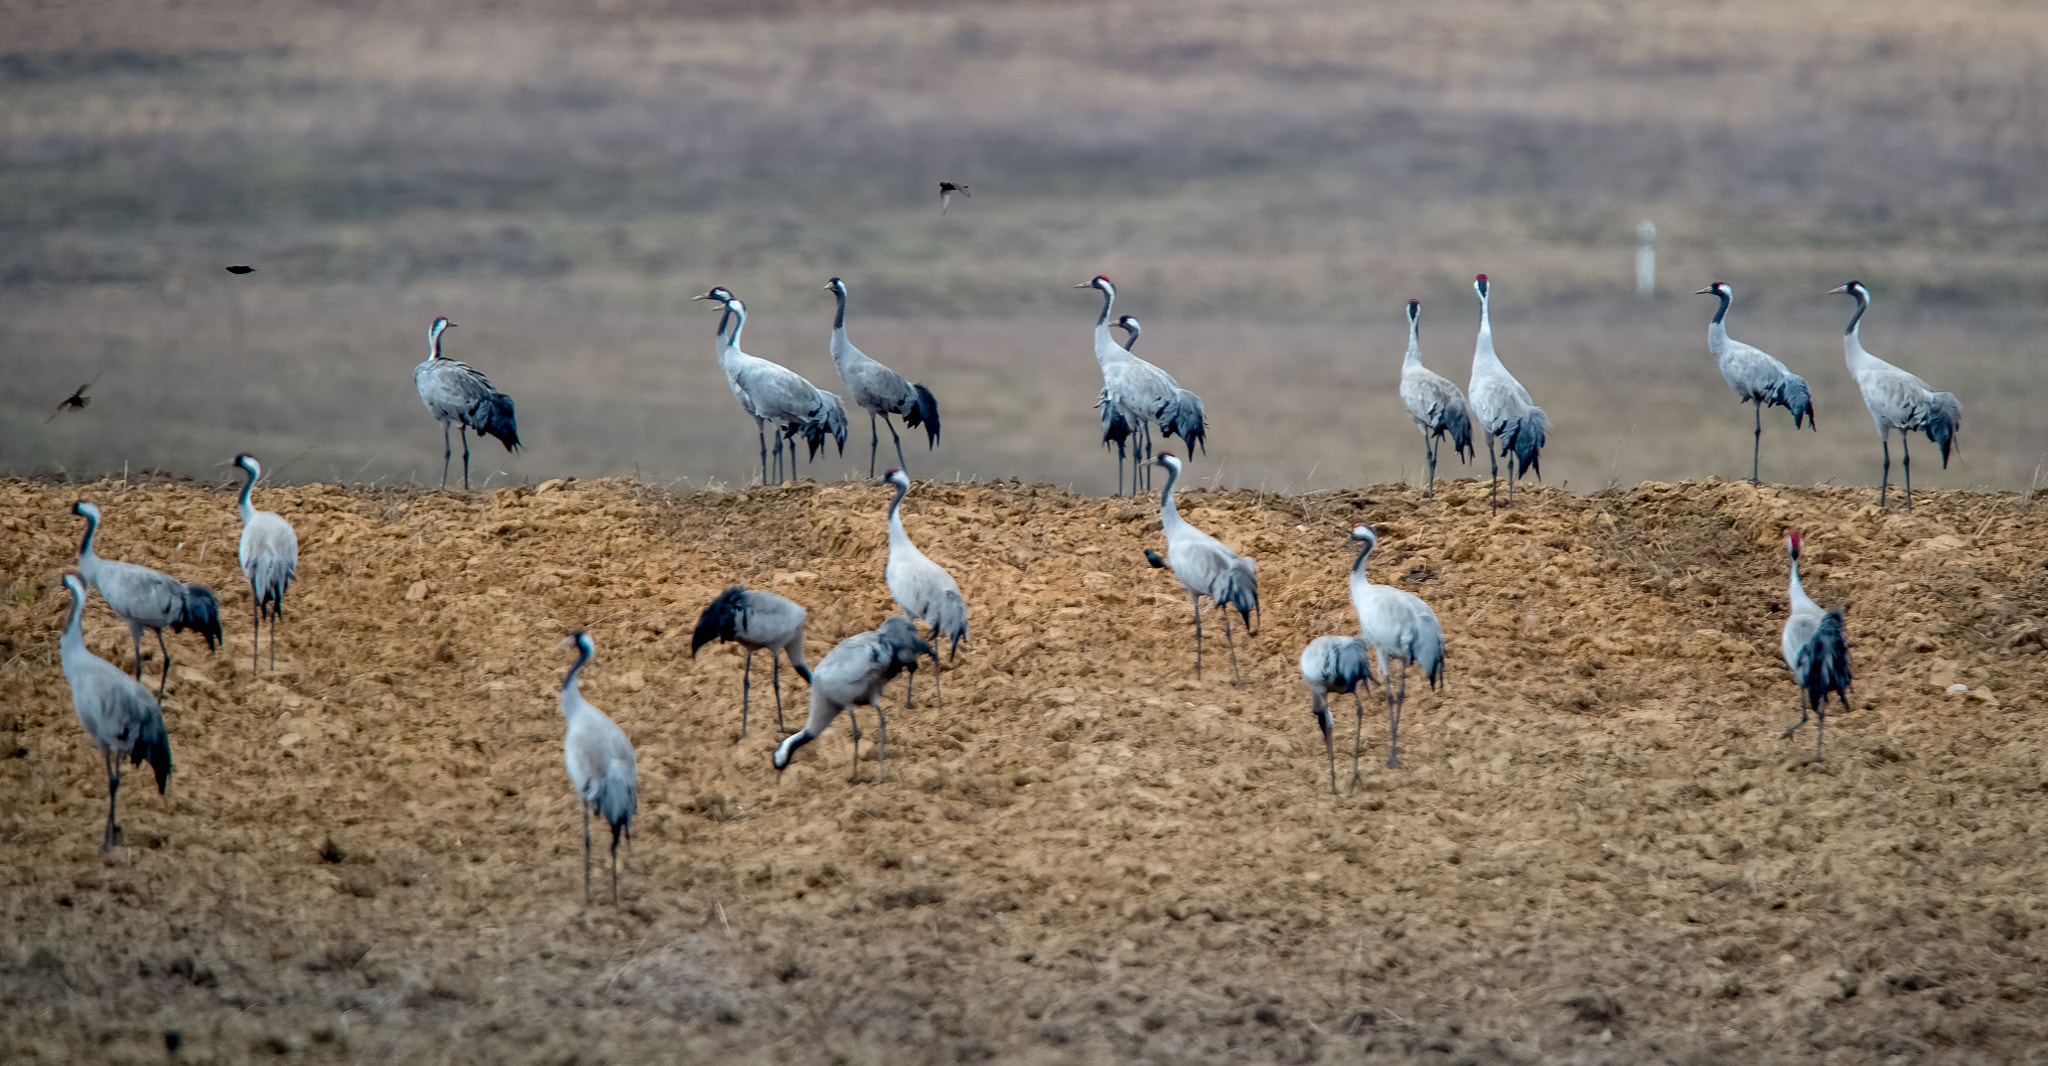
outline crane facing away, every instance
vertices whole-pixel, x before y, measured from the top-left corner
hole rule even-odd
[[[1425,439],[1429,499],[1433,500],[1435,478],[1440,442],[1447,437],[1461,463],[1468,460],[1473,450],[1470,408],[1464,396],[1452,382],[1422,365],[1419,347],[1419,300],[1410,299],[1407,306],[1408,344],[1403,362],[1399,392],[1405,407]]]
[[[862,703],[874,708],[879,723],[877,781],[885,778],[886,718],[878,698],[885,684],[899,672],[912,668],[920,656],[936,657],[935,649],[917,636],[914,623],[902,616],[890,616],[876,630],[851,636],[833,648],[813,670],[809,710],[804,728],[781,741],[770,758],[779,780],[797,749],[817,738],[843,710],[848,715],[853,746],[853,772],[850,781],[858,781],[858,746],[861,735],[853,708]]]
[[[870,413],[871,431],[870,476],[874,476],[879,441],[876,418],[890,429],[901,468],[906,466],[898,433],[890,419],[891,413],[902,416],[906,429],[926,428],[929,448],[935,448],[941,433],[937,401],[925,384],[912,383],[852,345],[847,337],[845,323],[847,291],[841,277],[832,277],[824,288],[836,295],[837,309],[829,347],[836,369],[856,404]]]
[[[1485,436],[1492,473],[1492,510],[1498,513],[1498,457],[1510,456],[1508,504],[1512,506],[1515,480],[1534,469],[1540,480],[1540,453],[1545,444],[1550,423],[1546,413],[1534,404],[1527,390],[1507,370],[1495,351],[1490,325],[1489,302],[1490,282],[1484,273],[1475,277],[1475,288],[1481,302],[1482,313],[1467,394],[1472,412],[1477,416]]]
[[[1756,410],[1753,443],[1752,485],[1759,484],[1761,409],[1766,404],[1785,408],[1795,418],[1795,429],[1809,423],[1817,431],[1810,392],[1804,379],[1791,371],[1781,362],[1758,348],[1727,337],[1725,321],[1732,299],[1732,287],[1718,280],[1694,295],[1715,295],[1721,302],[1708,328],[1708,345],[1727,383],[1743,402],[1750,402]]]
[[[918,550],[907,535],[901,517],[901,504],[911,485],[905,472],[892,468],[882,480],[896,489],[888,509],[888,558],[885,567],[885,584],[907,617],[930,625],[933,645],[943,639],[950,642],[949,660],[957,657],[957,645],[968,636],[967,608],[956,581],[941,567]],[[941,668],[934,650],[933,654],[935,699],[942,710]],[[907,692],[906,709],[914,708],[914,697]],[[914,683],[915,661],[908,665]]]
[[[1196,679],[1201,679],[1201,599],[1206,595],[1221,609],[1233,670],[1233,684],[1242,687],[1229,620],[1229,608],[1238,609],[1249,632],[1251,613],[1259,607],[1255,560],[1235,553],[1213,537],[1190,525],[1179,514],[1173,496],[1182,468],[1181,460],[1170,452],[1160,452],[1155,462],[1168,471],[1166,486],[1161,490],[1161,529],[1167,543],[1167,563],[1192,598],[1197,646]]]
[[[1848,692],[1852,679],[1845,632],[1845,614],[1841,608],[1823,611],[1804,591],[1797,568],[1803,544],[1799,531],[1788,531],[1787,546],[1790,560],[1789,613],[1781,635],[1781,653],[1802,693],[1801,719],[1783,732],[1786,740],[1809,719],[1809,710],[1816,719],[1816,762],[1824,758],[1824,732],[1827,698],[1831,692],[1840,700],[1843,710],[1848,711]]]
[[[444,429],[444,470],[441,486],[444,490],[452,453],[448,437],[449,426],[455,426],[464,446],[464,490],[469,490],[469,432],[475,432],[480,440],[487,435],[499,439],[509,453],[521,448],[514,404],[509,396],[495,389],[486,376],[465,363],[443,356],[444,332],[457,326],[444,316],[436,318],[430,329],[430,358],[415,367],[415,384],[421,401]]]
[[[1961,407],[1953,393],[1932,391],[1925,381],[1867,352],[1860,343],[1860,320],[1871,304],[1870,293],[1861,281],[1852,280],[1829,293],[1846,293],[1854,298],[1858,306],[1844,333],[1845,358],[1849,371],[1856,380],[1879,433],[1885,453],[1880,495],[1880,508],[1886,507],[1890,464],[1888,434],[1895,428],[1901,433],[1908,513],[1912,511],[1909,434],[1918,429],[1939,446],[1945,470],[1960,429]]]
[[[583,812],[585,896],[589,903],[591,843],[590,814],[596,812],[611,828],[612,903],[618,904],[617,854],[622,835],[630,840],[630,824],[637,811],[637,764],[634,749],[618,725],[580,696],[579,681],[580,672],[594,656],[594,643],[585,631],[571,632],[559,647],[576,651],[578,657],[564,678],[559,695],[560,710],[565,719],[564,752],[565,765]]]
[[[1367,557],[1377,544],[1377,535],[1369,525],[1354,526],[1350,539],[1361,545],[1349,577],[1350,596],[1361,625],[1361,638],[1374,648],[1388,705],[1390,743],[1387,768],[1398,768],[1398,728],[1405,701],[1406,680],[1410,664],[1420,667],[1433,691],[1443,679],[1445,650],[1442,628],[1433,610],[1420,598],[1399,588],[1371,583],[1366,570]],[[1402,666],[1398,691],[1394,687],[1387,660],[1397,660]],[[1359,778],[1354,766],[1354,787]]]
[[[251,500],[253,487],[261,472],[260,463],[248,453],[241,453],[232,462],[246,474],[238,505],[242,528],[238,555],[240,564],[251,586],[255,612],[255,623],[251,641],[259,641],[261,629],[266,618],[271,622],[271,667],[275,669],[275,627],[282,615],[284,595],[295,576],[298,553],[295,532],[288,522],[275,513],[254,509]],[[260,670],[260,645],[255,644],[251,670]]]
[[[186,584],[156,570],[131,563],[99,559],[93,548],[101,517],[99,507],[87,501],[75,501],[71,513],[86,518],[87,524],[79,550],[77,569],[99,591],[111,609],[127,625],[135,648],[135,678],[139,683],[142,673],[141,635],[145,629],[155,632],[164,659],[157,696],[160,700],[167,682],[170,654],[162,632],[167,626],[175,633],[189,629],[203,636],[211,653],[223,639],[217,598],[209,586]]]
[[[778,653],[787,655],[799,676],[808,684],[812,674],[805,660],[803,641],[807,614],[803,607],[775,593],[748,590],[744,583],[724,590],[701,614],[692,636],[691,653],[693,659],[702,646],[715,640],[740,644],[746,651],[743,680],[742,737],[747,735],[752,655],[763,648],[770,651],[778,730],[784,729],[780,690]]]
[[[73,600],[60,644],[60,659],[77,717],[103,758],[107,773],[109,804],[101,849],[103,853],[120,844],[121,832],[116,820],[116,805],[121,776],[119,764],[122,758],[137,766],[146,761],[151,765],[160,794],[165,792],[172,769],[171,753],[159,704],[144,685],[86,648],[82,632],[82,618],[87,594],[84,576],[68,570],[62,579]]]
[[[1360,779],[1358,767],[1361,747],[1363,708],[1358,692],[1361,686],[1370,687],[1373,679],[1367,660],[1368,646],[1362,638],[1323,636],[1315,639],[1305,648],[1300,658],[1300,670],[1312,696],[1312,710],[1325,742],[1329,765],[1330,792],[1338,795],[1334,766],[1333,723],[1326,696],[1332,692],[1353,694],[1356,708],[1353,763],[1353,785]]]

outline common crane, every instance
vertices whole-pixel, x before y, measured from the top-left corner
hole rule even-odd
[[[150,763],[160,794],[164,794],[172,769],[172,757],[158,700],[139,682],[87,649],[82,633],[82,618],[86,599],[85,578],[75,571],[66,571],[62,579],[73,600],[60,644],[60,660],[78,719],[102,755],[107,773],[109,804],[101,849],[104,853],[120,843],[121,832],[116,820],[116,803],[121,778],[120,763],[124,758],[134,765]]]
[[[1373,680],[1367,658],[1367,644],[1362,638],[1352,637],[1322,636],[1315,639],[1305,648],[1300,658],[1300,670],[1312,696],[1312,710],[1325,742],[1329,766],[1330,791],[1334,795],[1338,794],[1334,765],[1333,723],[1327,700],[1328,693],[1352,693],[1356,709],[1354,738],[1353,783],[1359,779],[1358,765],[1362,741],[1363,706],[1357,690],[1362,686],[1369,687]]]
[[[1708,348],[1714,356],[1726,382],[1742,401],[1751,403],[1755,409],[1753,444],[1752,485],[1759,484],[1761,421],[1761,408],[1766,404],[1785,408],[1795,418],[1795,429],[1809,423],[1817,433],[1817,424],[1807,383],[1778,360],[1754,346],[1730,339],[1724,322],[1732,300],[1732,289],[1727,283],[1718,281],[1694,294],[1717,296],[1719,306],[1708,328]]]
[[[282,615],[284,595],[295,576],[298,553],[295,532],[288,522],[275,513],[256,510],[250,501],[253,487],[261,472],[260,463],[251,455],[243,452],[232,461],[246,474],[238,505],[242,528],[238,556],[240,564],[251,585],[255,614],[255,625],[252,635],[255,653],[252,657],[252,670],[260,670],[260,631],[266,618],[270,621],[271,645],[271,667],[275,669],[275,627]]]
[[[1121,495],[1125,440],[1156,422],[1165,437],[1181,436],[1191,451],[1199,447],[1206,453],[1206,416],[1200,397],[1181,387],[1169,373],[1135,355],[1114,340],[1110,332],[1116,289],[1108,277],[1101,275],[1074,287],[1078,289],[1094,288],[1104,295],[1104,305],[1094,331],[1094,348],[1104,383],[1097,402],[1101,408],[1104,445],[1115,443],[1119,449],[1118,491]],[[1137,459],[1133,456],[1133,491],[1136,491]]]
[[[1371,526],[1359,525],[1352,530],[1351,540],[1362,545],[1351,569],[1349,584],[1351,599],[1361,625],[1361,638],[1374,648],[1388,704],[1390,743],[1387,768],[1398,768],[1398,728],[1405,701],[1406,678],[1410,664],[1420,667],[1433,691],[1442,681],[1446,651],[1441,626],[1433,610],[1420,598],[1401,589],[1372,583],[1366,573],[1367,559],[1379,539]],[[1398,692],[1389,673],[1389,658],[1402,664]],[[1354,766],[1354,786],[1359,778]]]
[[[1494,349],[1489,316],[1489,281],[1485,274],[1475,277],[1475,288],[1481,302],[1481,321],[1474,353],[1468,395],[1471,411],[1477,416],[1486,439],[1492,475],[1492,510],[1498,513],[1498,457],[1511,456],[1508,501],[1512,507],[1515,480],[1534,469],[1540,480],[1540,451],[1545,444],[1550,423],[1545,412],[1534,404],[1527,390],[1507,371]]]
[[[481,439],[487,435],[499,439],[509,453],[521,448],[513,399],[496,389],[485,375],[463,362],[448,358],[443,353],[444,333],[457,325],[444,316],[436,318],[430,328],[430,358],[415,367],[416,389],[423,404],[444,428],[444,470],[441,486],[444,490],[452,453],[448,437],[449,426],[453,425],[464,446],[464,490],[468,491],[470,451],[467,434],[472,431]]]
[[[159,571],[135,564],[100,559],[93,549],[101,518],[100,508],[88,501],[75,501],[71,513],[85,518],[87,524],[79,549],[77,569],[128,627],[135,649],[135,680],[141,681],[142,666],[140,638],[145,629],[155,632],[164,659],[157,696],[160,700],[167,682],[170,654],[162,632],[167,626],[175,633],[190,629],[203,637],[211,653],[223,639],[217,596],[208,586],[183,583]]]
[[[874,708],[879,723],[877,781],[885,779],[886,717],[878,698],[885,684],[899,672],[913,668],[920,656],[930,656],[936,661],[936,649],[918,637],[914,624],[903,616],[891,616],[875,630],[850,637],[833,648],[813,670],[808,715],[804,728],[781,741],[770,758],[779,780],[797,749],[817,738],[843,710],[848,715],[853,746],[853,772],[849,780],[858,781],[858,747],[860,731],[853,708],[862,703]]]
[[[1154,463],[1167,469],[1167,483],[1161,491],[1161,529],[1167,544],[1167,562],[1192,599],[1197,647],[1196,678],[1200,680],[1202,660],[1201,601],[1206,595],[1221,609],[1233,670],[1233,684],[1242,687],[1229,620],[1229,608],[1238,609],[1249,632],[1251,613],[1259,607],[1255,561],[1246,556],[1240,556],[1209,535],[1193,527],[1180,516],[1173,497],[1183,462],[1170,452],[1160,452]]]
[[[812,459],[827,436],[835,437],[841,454],[848,433],[844,406],[837,395],[815,387],[806,378],[776,363],[747,354],[740,347],[740,335],[746,320],[746,305],[721,286],[695,298],[717,300],[725,310],[720,322],[717,356],[734,394],[747,414],[755,419],[760,437],[763,484],[769,483],[767,425],[776,425],[775,461],[780,470],[784,439],[790,440],[789,478],[794,479],[794,438],[800,434],[808,441]]]
[[[1399,393],[1406,409],[1424,437],[1428,472],[1428,498],[1434,499],[1435,473],[1441,441],[1447,437],[1461,462],[1467,461],[1473,449],[1470,407],[1455,384],[1423,366],[1419,348],[1419,300],[1411,299],[1407,303],[1408,343],[1403,362]]]
[[[1135,435],[1138,439],[1131,444],[1131,460],[1146,489],[1151,488],[1150,461],[1152,457],[1151,422],[1142,419],[1136,426],[1123,426],[1120,436],[1109,415],[1114,405],[1103,403],[1098,405],[1104,413],[1104,426],[1105,440],[1117,440],[1120,444],[1125,436]],[[1125,331],[1126,337],[1118,343],[1128,352],[1133,352],[1142,332],[1142,323],[1134,316],[1123,314],[1113,325]]]
[[[836,296],[837,309],[830,339],[830,352],[839,375],[856,404],[870,413],[871,431],[870,476],[874,476],[879,439],[875,419],[890,428],[901,468],[906,466],[898,433],[889,418],[893,414],[902,416],[906,429],[925,428],[930,448],[937,446],[941,431],[937,401],[925,384],[909,382],[899,374],[863,353],[848,340],[845,325],[847,290],[841,278],[833,276],[824,288]]]
[[[780,691],[778,654],[786,654],[798,675],[808,684],[812,674],[806,662],[803,647],[806,612],[800,605],[775,593],[751,590],[743,583],[724,590],[701,614],[692,636],[691,653],[693,659],[704,644],[716,641],[737,643],[746,650],[743,679],[742,737],[747,736],[752,655],[765,648],[770,654],[779,731],[784,728]]]
[[[559,647],[576,650],[577,658],[564,678],[558,699],[566,724],[564,740],[564,763],[583,812],[585,896],[589,904],[591,847],[590,814],[597,813],[612,830],[611,854],[612,902],[618,904],[618,848],[622,835],[630,840],[630,824],[637,811],[637,763],[634,749],[618,725],[580,696],[579,675],[594,655],[594,644],[586,632],[580,630],[570,633]]]
[[[888,553],[884,582],[907,617],[929,624],[934,646],[942,639],[949,642],[949,660],[957,657],[957,645],[968,636],[968,609],[954,578],[916,548],[906,533],[901,516],[901,504],[911,485],[908,476],[899,469],[891,469],[882,480],[895,488],[888,510]],[[941,669],[933,652],[935,698],[942,710]],[[914,708],[914,694],[907,692],[906,709]],[[908,684],[914,684],[915,661],[908,665],[913,674]]]
[[[1852,680],[1845,629],[1845,614],[1841,608],[1823,611],[1805,592],[1797,570],[1803,543],[1798,530],[1788,531],[1787,546],[1790,559],[1789,613],[1781,635],[1781,653],[1802,693],[1801,719],[1783,732],[1786,740],[1809,719],[1809,710],[1816,719],[1816,762],[1824,758],[1824,731],[1827,699],[1831,691],[1840,700],[1843,710],[1848,711],[1848,693]]]
[[[1854,298],[1858,306],[1844,333],[1845,357],[1849,371],[1856,380],[1879,433],[1884,450],[1884,464],[1879,507],[1886,507],[1889,471],[1889,432],[1896,428],[1901,434],[1908,512],[1912,512],[1909,433],[1918,429],[1939,446],[1945,470],[1960,429],[1961,407],[1953,393],[1932,391],[1925,381],[1867,352],[1860,343],[1860,321],[1872,301],[1868,290],[1861,281],[1852,280],[1829,293],[1846,293]]]

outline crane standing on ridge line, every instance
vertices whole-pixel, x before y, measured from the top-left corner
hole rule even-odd
[[[901,517],[901,504],[911,485],[905,472],[892,468],[881,481],[896,489],[888,508],[888,556],[885,568],[885,584],[908,618],[930,624],[933,648],[942,638],[950,642],[949,660],[957,657],[958,644],[968,636],[968,611],[959,587],[950,574],[919,551],[907,536]],[[943,709],[940,663],[934,649],[934,690],[939,709]],[[915,661],[907,666],[913,676],[907,684],[906,709],[914,709],[914,694],[907,689],[914,684]]]
[[[1404,357],[1399,392],[1405,407],[1425,439],[1429,499],[1434,500],[1435,475],[1441,439],[1448,438],[1461,463],[1468,460],[1473,449],[1470,406],[1455,384],[1423,366],[1419,348],[1419,300],[1410,299],[1407,306],[1408,344]]]
[[[1354,526],[1350,540],[1362,544],[1349,576],[1350,595],[1361,626],[1361,638],[1374,647],[1388,704],[1390,743],[1387,769],[1398,768],[1398,728],[1405,701],[1406,678],[1410,664],[1421,667],[1432,690],[1440,685],[1444,673],[1445,649],[1441,625],[1433,609],[1422,599],[1404,590],[1372,583],[1367,574],[1367,558],[1379,541],[1374,530],[1368,525]],[[1390,658],[1401,662],[1402,670],[1397,693],[1388,664]],[[1360,780],[1354,765],[1353,788]]]
[[[1169,472],[1160,503],[1162,531],[1167,543],[1167,563],[1191,596],[1197,645],[1196,678],[1201,679],[1201,645],[1200,600],[1206,595],[1221,609],[1233,670],[1233,684],[1242,687],[1228,616],[1229,608],[1237,607],[1250,633],[1251,613],[1259,608],[1255,560],[1238,555],[1215,538],[1186,522],[1179,514],[1173,496],[1182,467],[1181,460],[1170,452],[1160,452],[1154,462]]]
[[[1708,330],[1708,345],[1725,380],[1743,402],[1750,402],[1755,408],[1753,447],[1752,485],[1759,484],[1761,421],[1761,408],[1766,404],[1785,408],[1795,418],[1795,429],[1809,423],[1817,433],[1817,424],[1807,383],[1778,360],[1758,348],[1729,338],[1724,321],[1732,300],[1732,289],[1727,283],[1717,281],[1693,294],[1717,296],[1720,302]]]
[[[1116,289],[1106,276],[1100,275],[1074,289],[1094,288],[1104,294],[1104,306],[1094,330],[1094,348],[1104,383],[1096,405],[1102,409],[1103,442],[1118,446],[1118,494],[1122,494],[1125,439],[1136,433],[1149,440],[1149,424],[1157,422],[1164,437],[1182,436],[1191,452],[1198,447],[1206,452],[1206,416],[1202,401],[1191,391],[1181,388],[1171,375],[1116,342],[1110,332]],[[1138,459],[1133,455],[1132,485],[1136,492]],[[1134,344],[1138,331],[1131,330]]]
[[[239,496],[238,509],[242,525],[238,554],[240,564],[251,585],[255,614],[253,640],[252,671],[260,671],[260,631],[266,617],[270,620],[271,640],[271,667],[275,670],[275,628],[282,615],[284,596],[295,576],[298,553],[295,532],[289,523],[277,514],[254,509],[251,500],[253,487],[261,472],[260,464],[250,453],[241,453],[232,462],[245,473],[245,483]]]
[[[929,449],[937,446],[941,431],[938,408],[935,397],[924,384],[909,382],[898,373],[863,353],[848,340],[845,325],[847,290],[841,278],[833,276],[823,288],[835,294],[837,309],[829,346],[834,365],[854,402],[870,414],[871,434],[870,478],[874,476],[879,441],[876,418],[890,429],[901,467],[906,467],[899,435],[890,419],[891,414],[901,415],[907,429],[926,428]]]
[[[486,376],[465,363],[444,356],[442,350],[444,332],[458,325],[441,316],[430,326],[430,357],[415,368],[415,381],[420,400],[444,428],[444,470],[441,486],[444,490],[452,453],[448,436],[449,425],[455,425],[464,445],[464,489],[468,492],[470,452],[467,433],[474,430],[480,439],[487,435],[498,438],[509,453],[521,448],[513,400],[494,388]]]
[[[727,289],[719,285],[692,300],[714,300],[723,308],[717,335],[716,354],[731,389],[745,412],[756,421],[761,443],[762,484],[769,485],[769,451],[766,428],[770,422],[777,426],[774,456],[780,477],[784,440],[790,441],[789,480],[795,477],[794,437],[800,433],[807,439],[812,459],[827,436],[835,437],[842,456],[848,428],[843,404],[837,395],[818,388],[802,376],[774,362],[743,352],[738,345],[747,314],[746,306]]]
[[[576,650],[578,657],[565,676],[559,694],[560,710],[565,719],[564,750],[565,766],[582,808],[585,851],[584,873],[586,905],[590,902],[591,812],[599,813],[611,829],[612,903],[618,904],[618,847],[622,835],[630,840],[630,824],[637,811],[637,766],[634,748],[619,727],[580,695],[579,674],[594,655],[594,645],[587,633],[580,630],[570,633],[558,647]]]
[[[1540,480],[1540,452],[1546,443],[1550,422],[1545,412],[1534,404],[1527,390],[1509,373],[1495,352],[1490,325],[1489,298],[1490,284],[1486,275],[1480,274],[1474,278],[1482,312],[1467,394],[1471,410],[1478,418],[1486,440],[1492,474],[1492,511],[1498,513],[1498,457],[1510,455],[1508,504],[1512,506],[1515,481],[1533,468]]]
[[[1312,641],[1300,655],[1300,670],[1312,696],[1312,710],[1325,742],[1329,768],[1331,795],[1338,795],[1334,766],[1333,723],[1326,696],[1331,692],[1351,693],[1356,707],[1353,784],[1359,779],[1358,764],[1361,748],[1363,709],[1358,690],[1360,686],[1370,687],[1373,679],[1367,659],[1368,645],[1362,637],[1322,636]]]
[[[1832,692],[1838,697],[1845,712],[1849,709],[1848,694],[1852,679],[1845,632],[1845,612],[1840,607],[1824,611],[1804,591],[1797,568],[1803,544],[1799,530],[1790,530],[1786,539],[1790,565],[1789,596],[1790,609],[1781,636],[1781,653],[1802,693],[1801,719],[1782,733],[1785,740],[1808,721],[1809,709],[1816,718],[1816,762],[1824,759],[1824,732],[1827,696]]]
[[[776,771],[778,784],[796,749],[816,739],[843,710],[849,717],[853,750],[851,782],[858,782],[858,745],[861,734],[853,708],[864,703],[874,708],[879,723],[877,783],[886,778],[886,717],[878,698],[885,684],[901,671],[913,668],[920,656],[930,656],[936,661],[936,649],[918,637],[913,621],[903,616],[890,616],[875,630],[857,634],[837,644],[813,670],[809,710],[804,728],[784,739],[771,755],[771,764]]]
[[[172,769],[172,758],[160,706],[144,685],[86,648],[82,632],[82,618],[87,594],[83,575],[69,570],[61,578],[73,600],[60,644],[60,660],[78,719],[103,757],[107,773],[109,804],[100,852],[105,853],[120,843],[121,832],[116,820],[116,805],[121,776],[119,763],[124,757],[136,766],[146,761],[151,765],[160,795],[165,792]]]
[[[746,737],[751,677],[751,660],[755,650],[770,650],[778,729],[784,729],[777,653],[786,654],[800,677],[809,684],[812,674],[804,659],[803,642],[807,614],[803,607],[786,598],[770,592],[748,590],[744,582],[725,590],[708,605],[697,622],[692,638],[691,654],[694,659],[701,646],[714,640],[736,643],[746,649],[743,677],[742,737]]]
[[[157,696],[161,700],[167,681],[170,654],[162,630],[168,626],[174,633],[189,629],[203,636],[210,653],[223,641],[217,596],[207,585],[186,584],[156,570],[136,564],[102,559],[94,552],[95,536],[102,518],[99,507],[82,499],[73,503],[71,513],[86,518],[87,524],[79,549],[77,568],[82,577],[98,589],[111,610],[126,624],[134,644],[136,681],[141,682],[142,666],[141,635],[146,628],[156,634],[164,658]]]
[[[1854,298],[1858,306],[1844,333],[1845,362],[1858,384],[1881,439],[1885,455],[1879,507],[1886,507],[1890,464],[1888,434],[1894,428],[1901,433],[1908,513],[1912,512],[1909,433],[1918,429],[1939,446],[1945,470],[1960,429],[1961,407],[1953,393],[1932,391],[1925,381],[1871,354],[1860,344],[1860,321],[1872,302],[1868,290],[1860,281],[1852,280],[1828,293],[1846,293]]]

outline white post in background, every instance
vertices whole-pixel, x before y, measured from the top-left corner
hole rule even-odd
[[[1636,275],[1636,291],[1641,298],[1654,295],[1655,287],[1656,229],[1653,223],[1646,219],[1639,224]]]

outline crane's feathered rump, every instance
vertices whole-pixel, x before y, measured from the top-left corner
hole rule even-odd
[[[1794,673],[1806,696],[1809,706],[1818,712],[1830,692],[1836,693],[1846,710],[1848,703],[1847,693],[1852,680],[1844,628],[1846,620],[1842,609],[1836,608],[1827,612],[1811,637],[1798,653],[1794,666]]]
[[[942,594],[939,603],[929,618],[936,634],[945,638],[950,642],[949,657],[957,656],[957,645],[968,636],[967,608],[961,595],[956,589],[948,588]]]
[[[1929,394],[1923,427],[1929,440],[1939,444],[1945,470],[1960,429],[1961,411],[1959,402],[1953,393],[1939,392]]]
[[[295,575],[295,563],[275,554],[265,553],[253,560],[247,570],[252,586],[258,599],[258,606],[264,618],[282,617],[282,599]]]
[[[904,616],[891,616],[875,631],[876,647],[887,660],[882,676],[882,681],[892,680],[906,669],[914,670],[919,657],[928,657],[937,663],[936,649],[917,635],[914,623]],[[964,604],[960,624],[960,634],[965,635]]]
[[[1113,443],[1117,446],[1120,459],[1124,456],[1126,444],[1133,432],[1133,428],[1121,405],[1110,398],[1105,388],[1099,395],[1097,404],[1101,417],[1102,440],[1106,448]]]
[[[1369,653],[1367,644],[1361,638],[1319,637],[1304,650],[1300,663],[1305,678],[1311,678],[1328,691],[1351,693],[1360,684],[1370,685],[1374,679],[1369,666]]]
[[[1817,431],[1817,422],[1815,418],[1809,388],[1803,378],[1788,371],[1767,398],[1767,404],[1785,408],[1794,416],[1796,429],[1808,424]]]
[[[172,757],[160,708],[144,687],[123,685],[107,687],[107,699],[118,706],[111,708],[110,720],[124,722],[123,734],[110,746],[117,760],[125,756],[133,766],[147,763],[151,766],[159,793],[164,794],[172,769]]]
[[[504,393],[491,389],[484,394],[465,419],[473,430],[500,440],[508,452],[515,451],[521,447],[516,421],[515,405],[512,399]]]
[[[817,389],[820,402],[811,417],[805,421],[788,426],[786,436],[802,436],[808,447],[808,459],[814,460],[828,435],[833,438],[841,455],[848,435],[848,424],[843,404],[838,395]]]
[[[217,596],[209,587],[198,584],[186,584],[183,589],[170,625],[174,633],[190,630],[203,636],[211,653],[224,639]]]
[[[1531,406],[1517,416],[1505,420],[1495,430],[1495,436],[1500,440],[1502,457],[1512,455],[1519,466],[1516,476],[1524,476],[1533,468],[1540,479],[1540,451],[1545,445],[1550,422],[1542,408]]]
[[[700,616],[692,635],[691,652],[693,658],[702,646],[715,640],[729,642],[737,640],[740,630],[745,623],[747,604],[745,584],[740,584],[725,590],[711,602]]]
[[[1259,608],[1256,578],[1256,562],[1249,557],[1237,556],[1220,576],[1213,590],[1212,598],[1222,607],[1236,607],[1248,628],[1251,624],[1250,619],[1251,613]]]
[[[937,401],[935,397],[925,385],[917,383],[910,386],[911,392],[901,413],[906,428],[916,429],[921,426],[926,430],[928,438],[928,448],[934,448],[939,441],[941,431]]]
[[[1463,396],[1455,396],[1444,411],[1436,431],[1438,437],[1448,436],[1461,462],[1469,460],[1476,452],[1474,448],[1470,409]]]
[[[1206,422],[1204,407],[1199,397],[1189,390],[1177,388],[1155,414],[1154,420],[1159,423],[1163,435],[1167,437],[1179,436],[1185,441],[1190,453],[1199,447],[1205,455]]]

